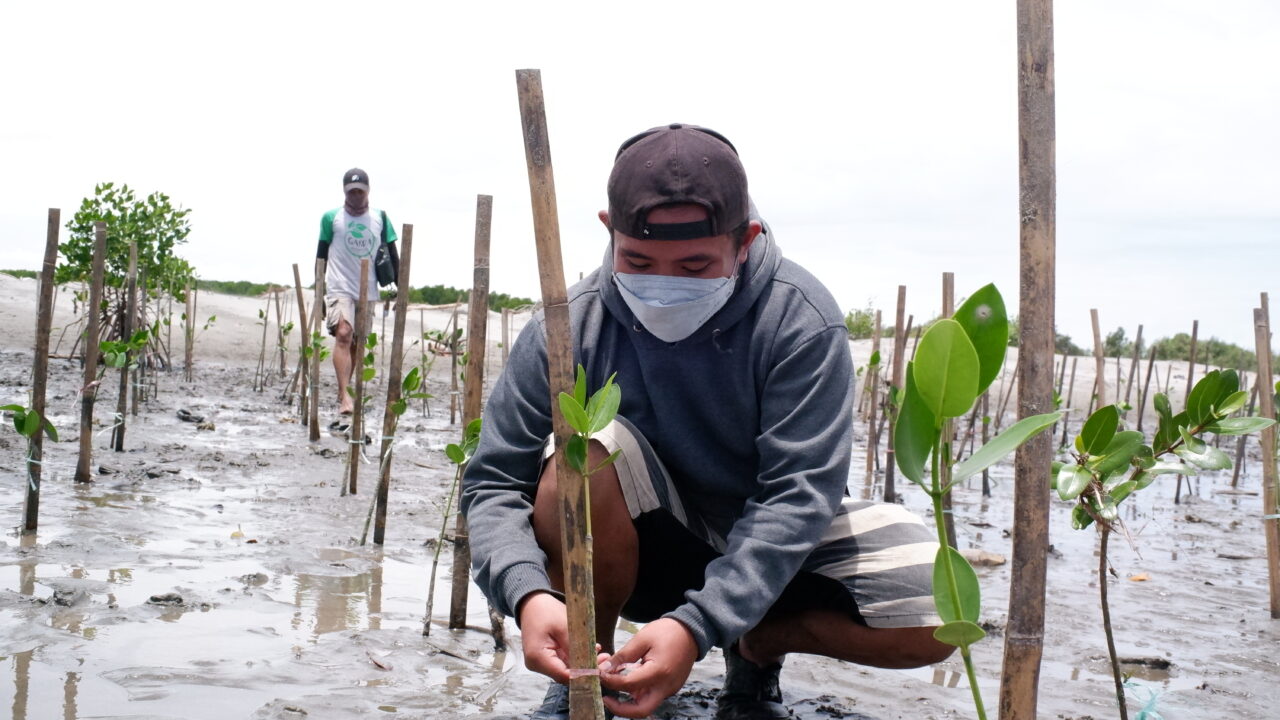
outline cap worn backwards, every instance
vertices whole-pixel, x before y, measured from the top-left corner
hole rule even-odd
[[[344,192],[351,189],[356,188],[362,189],[369,192],[369,182],[368,175],[361,168],[352,168],[344,174],[343,186]]]
[[[677,123],[648,130],[628,140],[619,148],[608,183],[609,217],[612,228],[637,239],[682,240],[727,234],[749,220],[749,198],[745,171],[732,144],[720,134],[702,127]],[[707,219],[695,222],[672,224],[650,224],[647,218],[653,208],[674,204],[697,204],[707,209]]]

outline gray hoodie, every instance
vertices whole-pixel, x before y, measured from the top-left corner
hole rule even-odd
[[[667,468],[687,507],[726,540],[724,555],[707,566],[704,588],[686,593],[685,603],[668,615],[691,629],[702,657],[711,646],[727,646],[761,620],[829,526],[846,488],[852,438],[852,364],[842,315],[829,292],[808,272],[782,257],[768,232],[755,240],[729,303],[688,339],[670,344],[655,338],[638,323],[612,283],[612,256],[607,249],[602,267],[569,290],[569,303],[575,362],[586,367],[590,392],[616,372],[622,396],[620,412],[645,436]],[[468,522],[475,580],[494,606],[510,616],[527,593],[551,588],[530,522],[544,440],[552,433],[544,323],[540,312],[523,328],[486,406],[480,444],[464,475],[462,507]]]

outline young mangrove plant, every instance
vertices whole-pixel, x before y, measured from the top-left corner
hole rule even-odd
[[[1008,342],[1009,325],[1003,299],[994,285],[987,285],[976,292],[948,319],[937,320],[919,340],[914,361],[907,363],[899,413],[894,434],[895,459],[901,472],[931,497],[940,546],[934,563],[933,590],[936,609],[944,624],[933,633],[938,641],[960,648],[978,717],[987,718],[969,647],[986,636],[979,624],[980,590],[975,571],[957,549],[948,544],[944,519],[944,497],[955,485],[994,465],[1036,434],[1051,427],[1062,415],[1056,412],[1025,418],[991,439],[961,463],[956,464],[950,434],[943,432],[948,420],[967,414],[1001,371]]]
[[[452,514],[452,504],[459,487],[463,473],[478,445],[482,424],[482,418],[476,418],[469,423],[464,430],[463,438],[460,444],[449,443],[445,449],[446,456],[455,467],[455,473],[443,510],[440,530],[435,546],[427,596],[427,602],[423,630],[423,636],[429,635],[434,603],[434,592],[441,549],[444,543],[446,533]],[[409,375],[416,375],[417,367]]]
[[[1246,404],[1248,393],[1239,389],[1239,379],[1235,370],[1214,370],[1197,382],[1188,396],[1184,410],[1174,415],[1167,395],[1157,392],[1152,401],[1159,417],[1157,429],[1150,445],[1142,432],[1123,428],[1121,407],[1107,405],[1094,412],[1083,425],[1067,462],[1056,462],[1051,480],[1062,500],[1076,502],[1072,512],[1072,526],[1079,530],[1096,523],[1099,535],[1098,581],[1103,625],[1121,719],[1128,720],[1123,680],[1115,647],[1108,598],[1107,569],[1108,540],[1112,532],[1124,529],[1117,506],[1135,493],[1150,486],[1162,474],[1194,474],[1199,470],[1225,470],[1233,465],[1228,455],[1199,437],[1207,432],[1217,435],[1243,435],[1257,432],[1275,423],[1273,419],[1258,417],[1230,417]]]

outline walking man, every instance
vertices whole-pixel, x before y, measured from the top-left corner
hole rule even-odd
[[[693,665],[713,647],[725,648],[726,672],[716,719],[789,718],[778,684],[782,661],[789,653],[809,653],[876,667],[914,667],[942,660],[952,650],[931,637],[938,620],[930,581],[937,544],[921,520],[900,507],[846,498],[852,441],[853,368],[842,314],[828,291],[808,272],[785,258],[750,202],[745,171],[731,142],[706,128],[675,124],[643,132],[620,147],[607,186],[609,207],[598,214],[610,236],[601,267],[568,292],[575,361],[585,367],[592,390],[616,372],[623,396],[617,420],[591,440],[589,467],[618,450],[618,460],[593,476],[590,489],[600,669],[607,710],[626,717],[645,717],[684,684]],[[555,467],[548,461],[552,431],[543,318],[539,314],[522,331],[488,403],[479,448],[466,469],[462,503],[469,527],[475,579],[493,605],[520,621],[526,666],[553,680],[535,719],[567,718],[570,672],[595,668],[569,668]],[[646,623],[621,649],[613,645],[618,617]]]
[[[385,212],[369,207],[369,176],[358,167],[345,172],[343,181],[344,205],[324,213],[316,258],[326,259],[324,312],[328,331],[336,340],[332,356],[337,379],[339,415],[350,415],[355,404],[347,389],[358,361],[354,334],[358,325],[365,334],[369,331],[372,310],[379,294],[374,265],[378,246],[385,244],[398,277],[398,254],[394,243],[397,237]],[[361,285],[360,272],[362,258],[369,260],[367,283],[367,311],[363,323],[357,324],[357,302]]]

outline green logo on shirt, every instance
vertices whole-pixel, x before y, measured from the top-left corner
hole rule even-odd
[[[347,225],[346,245],[348,252],[355,257],[367,257],[371,255],[374,247],[375,237],[368,226],[362,223],[356,222]]]

